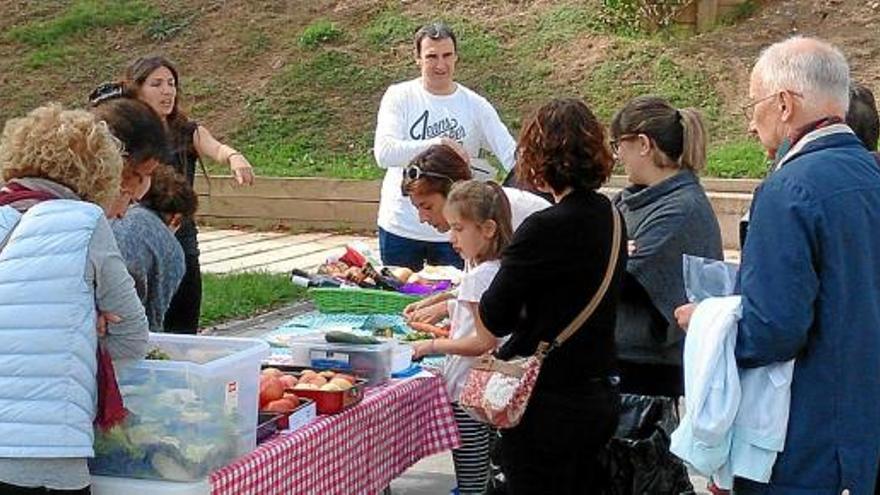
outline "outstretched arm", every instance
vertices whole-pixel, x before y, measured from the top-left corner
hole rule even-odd
[[[193,136],[193,141],[196,151],[201,158],[206,156],[215,162],[228,165],[229,166],[237,184],[242,185],[252,185],[254,181],[254,175],[252,167],[244,155],[233,148],[220,142],[212,135],[208,129],[200,125],[195,130]]]

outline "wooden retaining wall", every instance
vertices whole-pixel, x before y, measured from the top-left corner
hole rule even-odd
[[[195,183],[199,198],[199,221],[204,224],[218,226],[245,226],[261,228],[319,229],[340,230],[374,231],[382,181],[369,181],[311,178],[281,178],[259,177],[253,187],[236,187],[229,177],[213,177],[209,188],[204,178],[199,177]],[[748,210],[752,193],[760,181],[754,180],[735,180],[703,179],[703,185],[707,190],[721,227],[725,248],[738,249],[738,219]],[[612,195],[627,183],[625,177],[614,176],[603,192]]]
[[[199,219],[202,223],[221,226],[235,225],[252,226],[263,228],[281,226],[299,229],[349,229],[362,230],[375,228],[381,182],[337,179],[259,177],[251,188],[234,186],[230,177],[211,177],[210,184],[202,176],[196,179],[196,188],[199,198]]]
[[[693,0],[676,18],[676,23],[692,28],[695,32],[704,32],[709,30],[718,23],[721,18],[732,13],[738,6],[745,3],[750,0]]]

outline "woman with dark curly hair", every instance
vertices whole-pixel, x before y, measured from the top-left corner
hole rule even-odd
[[[521,181],[554,196],[556,204],[525,219],[502,256],[500,270],[480,301],[479,321],[496,337],[511,336],[497,353],[501,359],[532,355],[540,341],[550,342],[582,311],[600,287],[613,248],[620,253],[610,288],[592,316],[561,346],[553,350],[545,360],[526,411],[519,425],[501,432],[500,459],[510,494],[543,493],[563,494],[588,493],[601,479],[598,454],[614,433],[618,422],[619,398],[616,383],[614,333],[619,287],[626,264],[625,235],[619,245],[611,247],[613,231],[612,204],[596,190],[608,179],[613,164],[604,129],[586,105],[578,99],[556,99],[544,105],[523,129],[518,143],[517,174]]]

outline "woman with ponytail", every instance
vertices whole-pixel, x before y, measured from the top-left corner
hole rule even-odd
[[[634,394],[676,397],[683,395],[682,355],[684,332],[679,328],[673,315],[674,309],[687,302],[682,277],[682,255],[686,254],[715,259],[723,259],[722,241],[718,222],[697,175],[705,168],[707,135],[700,113],[692,108],[677,109],[661,98],[642,95],[630,101],[614,116],[611,126],[611,144],[617,160],[624,165],[630,184],[613,200],[625,218],[629,239],[629,256],[616,324],[616,337],[621,375],[621,391]]]

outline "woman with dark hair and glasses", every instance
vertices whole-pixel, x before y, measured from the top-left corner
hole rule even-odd
[[[405,166],[419,153],[434,145],[446,145],[455,150],[470,167],[475,179],[495,179],[496,170],[484,159],[487,151],[498,158],[505,170],[513,168],[515,142],[493,107],[486,99],[455,81],[454,76],[458,57],[456,36],[448,26],[442,23],[432,23],[419,29],[413,37],[413,53],[420,70],[420,77],[390,86],[383,97],[378,112],[374,146],[374,154],[378,165],[387,170],[383,183],[378,218],[380,250],[383,264],[405,266],[417,271],[426,263],[463,266],[462,260],[449,244],[447,236],[420,222],[409,200],[401,195],[401,168]]]
[[[602,479],[599,454],[617,428],[619,397],[612,377],[616,374],[614,327],[619,289],[626,262],[626,237],[612,247],[615,211],[609,199],[596,190],[609,178],[613,164],[604,128],[585,104],[579,99],[555,99],[541,107],[523,128],[518,145],[517,176],[538,190],[553,194],[557,204],[528,216],[515,232],[511,243],[502,254],[500,270],[480,301],[477,322],[497,337],[511,336],[496,354],[503,359],[534,354],[540,341],[551,342],[584,309],[600,288],[613,251],[620,253],[611,284],[592,316],[567,341],[547,355],[520,425],[501,431],[500,458],[509,494],[582,494],[596,489]]]
[[[207,128],[188,118],[180,109],[180,78],[175,66],[164,57],[153,56],[138,59],[127,67],[123,80],[126,92],[152,107],[163,118],[172,148],[167,161],[177,172],[185,176],[192,186],[194,180],[196,162],[205,157],[229,166],[237,185],[251,185],[255,179],[251,165],[242,154],[233,148],[218,141]],[[176,233],[185,254],[186,272],[165,318],[166,331],[180,333],[194,333],[198,330],[201,301],[201,278],[196,225],[194,219],[187,219]]]
[[[682,255],[686,254],[715,259],[723,259],[722,241],[718,222],[698,177],[706,162],[706,132],[700,115],[695,109],[677,109],[661,98],[643,95],[628,102],[614,117],[611,125],[612,147],[618,160],[624,165],[630,184],[613,200],[625,218],[629,239],[629,258],[617,315],[616,338],[621,374],[621,392],[644,395],[678,397],[683,395],[682,357],[684,333],[678,326],[673,313],[675,308],[687,302],[682,278]]]

